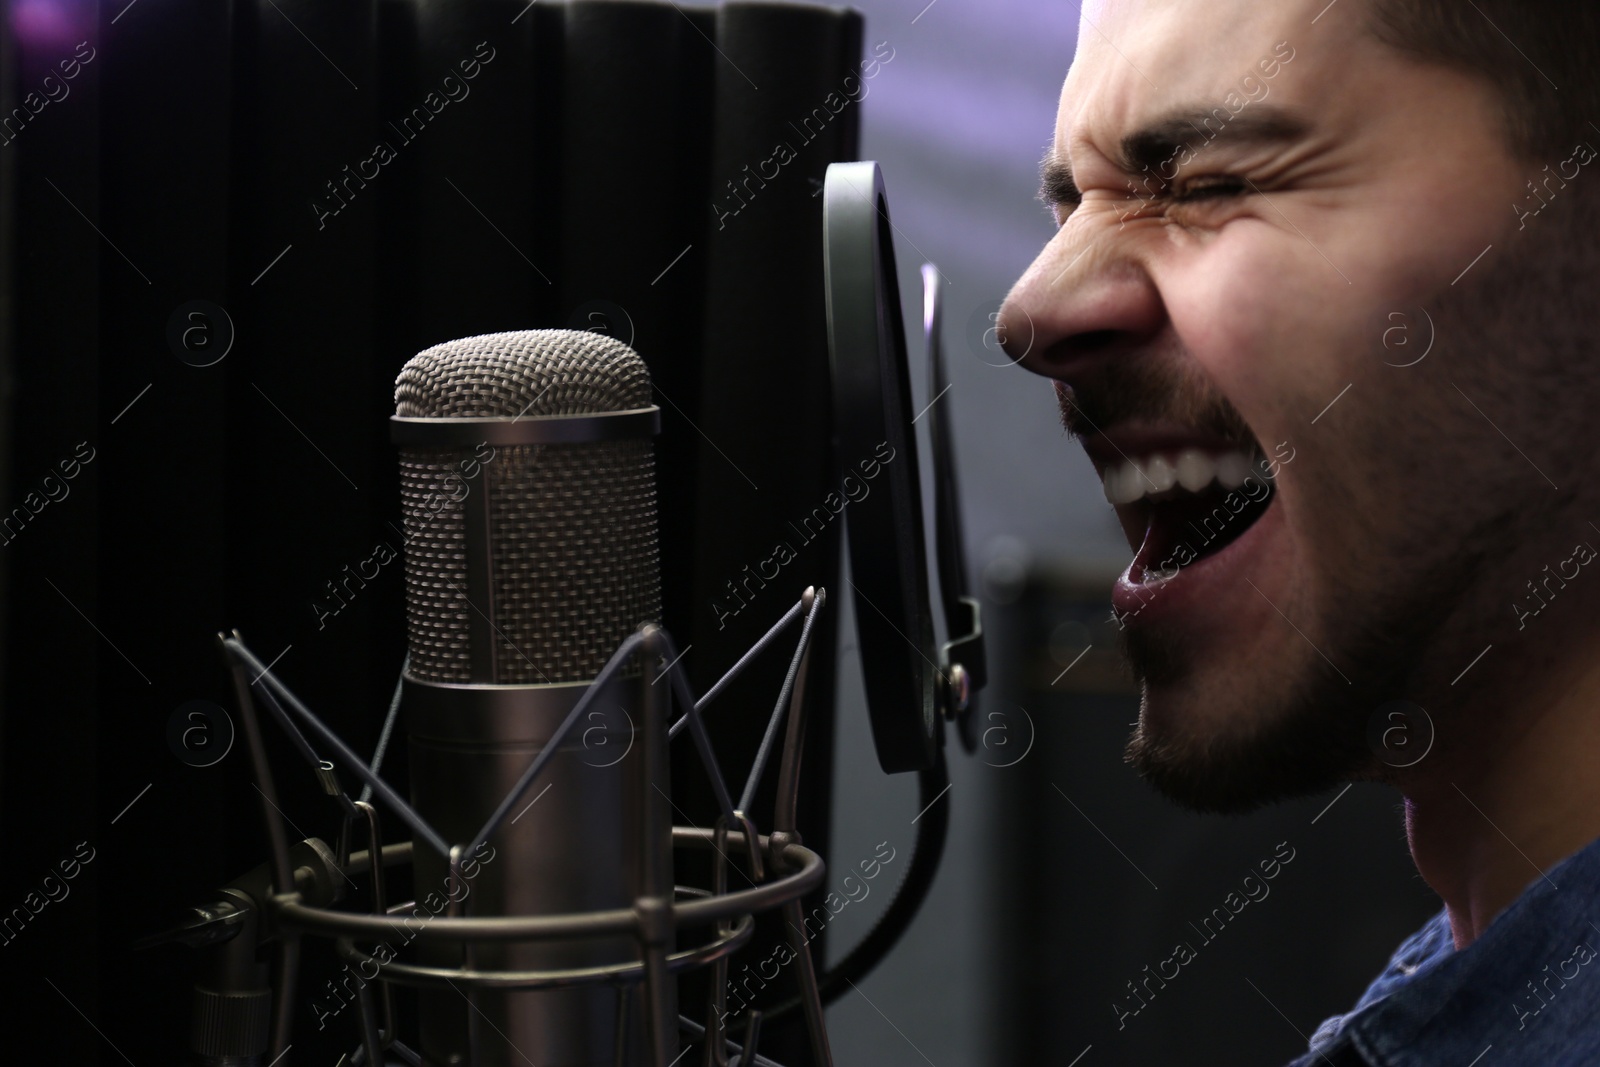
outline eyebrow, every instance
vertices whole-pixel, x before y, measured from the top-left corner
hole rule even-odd
[[[1231,116],[1226,108],[1184,110],[1171,113],[1122,138],[1117,166],[1131,177],[1155,170],[1159,180],[1161,167],[1186,149],[1197,150],[1222,145],[1284,143],[1303,138],[1310,126],[1304,119],[1279,107],[1256,106],[1250,113]],[[1049,205],[1077,206],[1082,200],[1070,163],[1055,154],[1053,147],[1042,160],[1040,197]]]

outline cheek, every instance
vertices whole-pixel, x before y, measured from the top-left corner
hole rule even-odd
[[[1260,218],[1234,218],[1169,262],[1160,282],[1168,313],[1183,349],[1237,409],[1266,447],[1287,437],[1320,409],[1323,404],[1347,382],[1356,334],[1344,282],[1302,237]]]
[[[1373,205],[1360,215],[1361,234],[1350,237],[1348,255],[1357,263],[1352,275],[1358,290],[1378,290],[1396,310],[1447,298],[1457,280],[1464,281],[1479,272],[1507,247],[1517,227],[1512,205],[1517,190],[1488,160],[1471,170],[1484,177],[1481,185],[1449,188],[1450,174],[1413,168],[1398,172],[1372,189]]]

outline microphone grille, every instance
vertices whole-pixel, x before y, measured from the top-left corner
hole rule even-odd
[[[644,361],[626,344],[602,334],[569,330],[533,330],[488,334],[447,342],[424,350],[405,365],[396,383],[397,415],[412,417],[520,417],[578,415],[643,408],[652,405],[651,381]]]
[[[642,623],[660,619],[659,559],[653,441],[638,439],[555,445],[464,448],[401,448],[400,477],[406,544],[406,589],[412,675],[424,681],[447,683],[539,684],[589,681],[594,678],[619,643]],[[490,334],[456,340],[424,350],[406,364],[396,382],[397,415],[420,418],[573,416],[652,407],[649,371],[637,352],[611,337],[579,331],[539,330]],[[482,507],[476,493],[487,493],[492,605],[469,601],[469,556],[467,507]],[[474,674],[474,640],[482,639],[484,614],[493,614],[494,676]]]

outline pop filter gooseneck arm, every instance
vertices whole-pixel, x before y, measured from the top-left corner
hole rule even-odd
[[[925,812],[920,818],[910,867],[897,889],[890,905],[860,942],[839,962],[819,975],[818,984],[822,1005],[828,1006],[875,968],[904,935],[926,899],[940,864],[948,835],[949,805],[934,803],[949,787],[949,777],[942,749],[933,766],[918,772],[919,805]],[[764,1020],[769,1023],[779,1020],[802,1007],[801,997],[794,996],[762,1011]]]

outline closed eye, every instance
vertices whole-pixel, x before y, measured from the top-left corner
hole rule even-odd
[[[1225,175],[1218,175],[1193,179],[1173,189],[1170,199],[1179,203],[1190,203],[1230,196],[1238,196],[1250,191],[1248,183],[1237,177]]]

